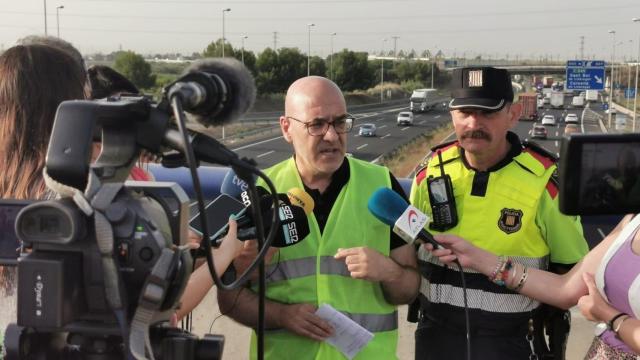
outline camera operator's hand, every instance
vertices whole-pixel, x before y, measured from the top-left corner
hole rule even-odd
[[[202,239],[202,236],[194,232],[193,230],[189,229],[188,232],[187,246],[192,249],[197,249],[201,246],[200,245]]]
[[[298,335],[319,341],[322,341],[333,334],[333,328],[329,323],[316,315],[315,314],[317,308],[310,304],[288,304],[281,307],[279,314],[280,324],[286,329]]]
[[[229,220],[229,228],[227,234],[223,239],[218,249],[221,252],[227,253],[231,255],[233,259],[234,259],[240,255],[244,247],[244,242],[237,239],[237,223],[233,216]]]

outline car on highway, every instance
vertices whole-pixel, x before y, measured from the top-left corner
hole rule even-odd
[[[577,124],[579,121],[577,114],[573,113],[568,113],[564,119],[565,123],[570,124]]]
[[[556,121],[554,115],[546,114],[548,115],[544,115],[541,121],[542,126],[543,125],[547,125],[551,126],[556,125]]]
[[[369,123],[365,123],[360,126],[359,132],[359,136],[368,137],[375,137],[376,135],[376,126],[373,124]]]
[[[564,135],[567,136],[574,133],[580,133],[582,132],[578,124],[572,123],[567,123],[564,129]]]
[[[531,131],[531,137],[533,138],[546,139],[547,137],[547,129],[543,125],[536,123],[535,123]]]
[[[398,114],[397,119],[397,124],[398,126],[403,125],[411,125],[413,124],[414,116],[412,112],[407,111],[403,111]]]

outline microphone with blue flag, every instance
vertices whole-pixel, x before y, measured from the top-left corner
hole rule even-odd
[[[431,234],[423,228],[429,222],[430,218],[418,209],[411,205],[397,193],[391,189],[387,188],[380,188],[373,193],[368,202],[368,209],[374,216],[384,223],[392,227],[393,232],[399,236],[409,244],[419,243],[418,244],[430,243],[436,248],[441,247]]]

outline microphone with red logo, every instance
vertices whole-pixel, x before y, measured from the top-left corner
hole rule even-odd
[[[380,188],[373,193],[368,202],[368,209],[374,216],[384,223],[392,227],[393,232],[399,236],[409,244],[419,243],[417,244],[431,243],[436,249],[441,247],[434,237],[422,227],[429,222],[430,218],[415,207],[409,204],[398,194],[394,191],[388,188]]]

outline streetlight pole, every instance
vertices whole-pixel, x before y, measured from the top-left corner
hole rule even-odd
[[[56,15],[57,33],[57,37],[60,38],[60,34],[59,19],[59,11],[60,9],[64,9],[64,6],[60,5],[61,6],[56,7]]]
[[[47,5],[46,0],[44,0],[44,28],[45,36],[48,36],[47,17]]]
[[[307,76],[310,76],[310,41],[311,27],[313,27],[316,25],[313,23],[309,23],[307,24],[308,30],[308,44],[307,63]]]
[[[433,55],[431,65],[431,87],[433,90],[434,86],[434,68],[435,62],[437,59],[437,52]]]
[[[628,74],[627,83],[626,87],[625,92],[626,95],[631,95],[626,93],[630,92],[630,83],[631,67],[631,63],[632,55],[630,55],[628,66]],[[630,46],[631,54],[633,53],[633,39],[629,40]],[[629,109],[630,107],[630,97],[628,96],[624,96],[627,98],[627,103],[626,108]]]
[[[330,53],[329,57],[330,61],[330,79],[333,80],[333,51],[334,53],[333,46],[333,42],[334,36],[338,33],[334,32],[330,34]]]
[[[384,81],[384,45],[387,40],[388,39],[384,38],[382,40],[382,52],[381,50],[382,55],[380,61],[381,59],[381,70],[380,97],[380,101],[382,104],[384,97],[384,89],[383,85]]]
[[[241,61],[243,65],[244,63],[244,40],[248,38],[248,37],[249,36],[243,35],[241,39],[242,39]]]
[[[231,11],[231,9],[230,8],[226,8],[222,10],[222,56],[224,59],[225,55],[225,13]]]
[[[633,119],[632,131],[635,132],[636,124],[636,120],[637,114],[636,116],[637,108],[637,101],[638,93],[637,95],[638,87],[638,77],[639,73],[638,72],[640,65],[640,37],[639,35],[638,42],[638,52],[636,60],[635,86],[634,96]],[[640,23],[640,18],[633,18],[632,21]]]
[[[392,36],[392,37],[394,40],[394,57],[393,64],[395,70],[395,65],[397,58],[397,41],[399,37],[400,36]]]
[[[614,72],[615,50],[615,38],[616,30],[609,30],[608,33],[613,35],[613,41],[611,63],[610,87],[609,99],[608,122],[608,127],[611,128],[612,118],[612,109],[614,90]]]

